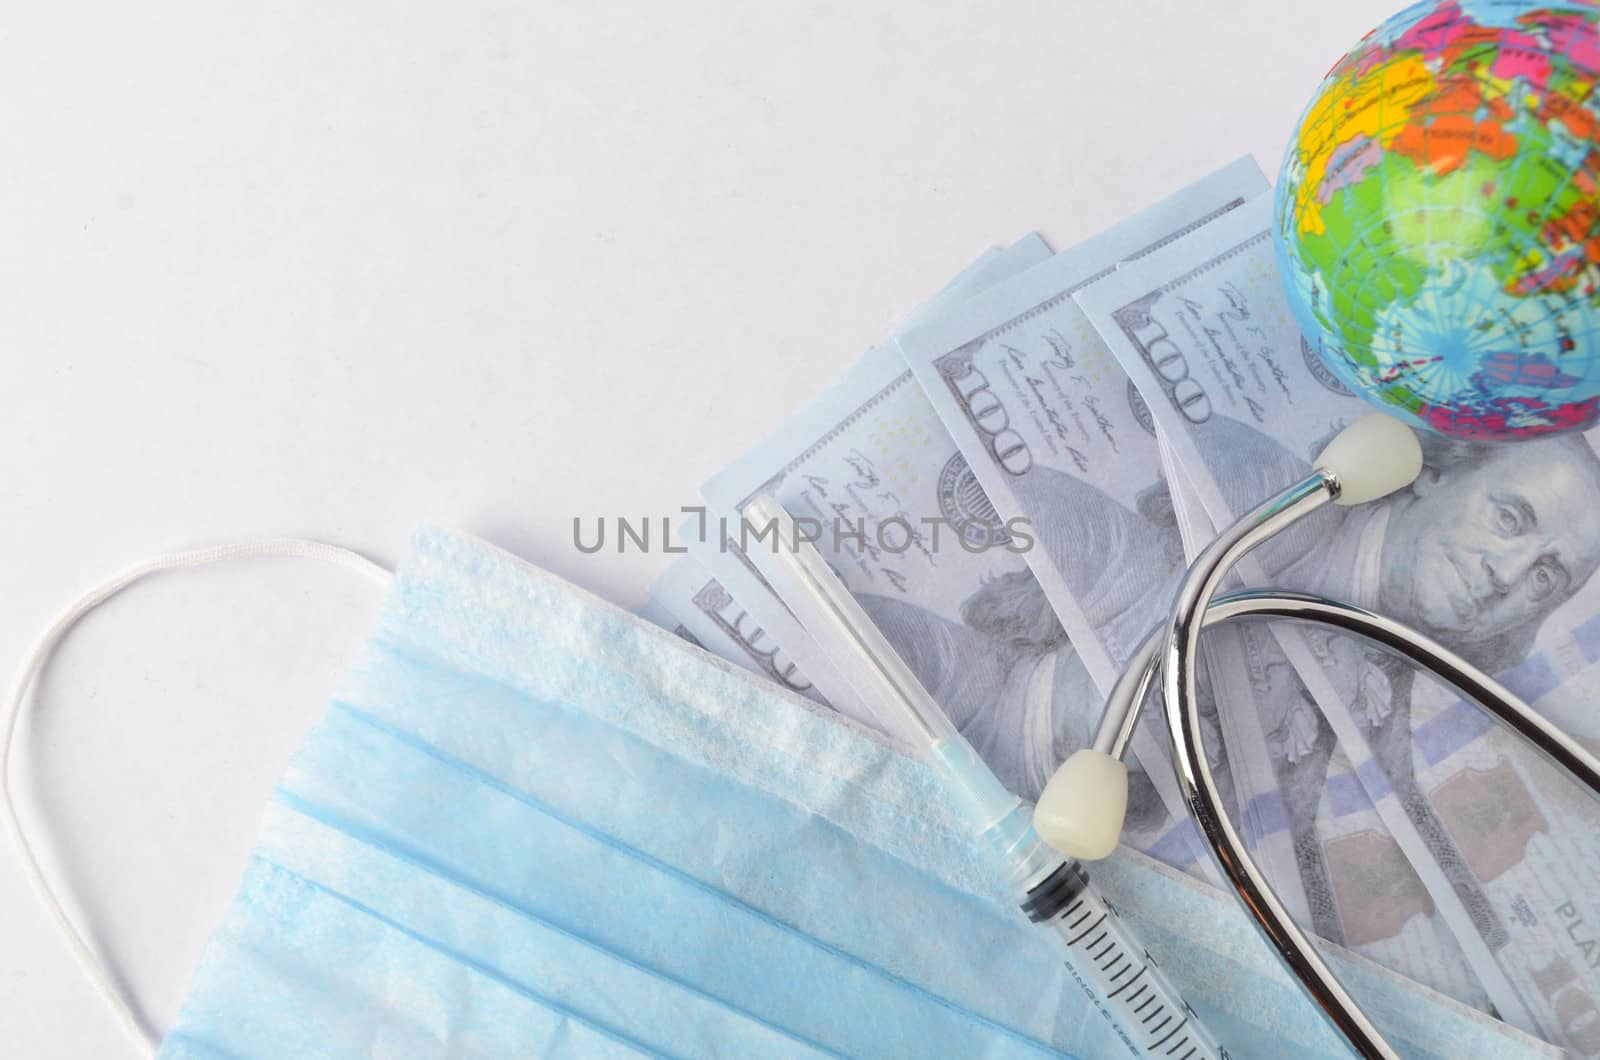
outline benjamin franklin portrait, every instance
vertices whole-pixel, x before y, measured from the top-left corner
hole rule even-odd
[[[1588,582],[1600,564],[1600,459],[1581,436],[1558,436],[1511,444],[1467,443],[1421,432],[1423,471],[1412,485],[1370,505],[1326,508],[1257,551],[1269,583],[1352,601],[1415,627],[1491,674],[1501,674],[1526,658],[1544,621]],[[1492,864],[1502,866],[1521,851],[1481,850],[1453,839],[1416,783],[1410,704],[1416,673],[1407,663],[1343,635],[1317,630],[1306,640],[1367,741],[1398,799],[1466,905],[1477,927],[1492,944],[1502,933],[1481,886]],[[1336,740],[1328,723],[1287,663],[1261,666],[1263,721],[1318,931],[1328,937],[1355,943],[1380,934],[1374,925],[1349,921],[1363,903],[1343,903],[1343,921],[1329,898],[1338,888],[1316,845],[1315,822]],[[1247,425],[1232,420],[1207,425],[1207,430],[1231,438],[1210,450],[1239,456],[1212,469],[1233,510],[1242,512],[1310,471],[1312,465]]]

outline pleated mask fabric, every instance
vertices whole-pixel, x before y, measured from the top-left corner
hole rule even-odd
[[[375,632],[337,698],[294,758],[272,798],[241,887],[208,946],[161,1057],[702,1056],[1019,1057],[1116,1055],[1119,1044],[1070,979],[1055,943],[1012,908],[930,773],[871,735],[477,540],[424,529],[398,572]],[[1291,1045],[1311,1055],[1342,1056],[1342,1047],[1224,898],[1161,869],[1120,859],[1107,864],[1102,884],[1235,1055],[1271,1055]],[[1401,991],[1385,1026],[1424,1055],[1483,1055],[1499,1041],[1480,1021]]]

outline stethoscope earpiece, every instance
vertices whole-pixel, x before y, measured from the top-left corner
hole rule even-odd
[[[1421,446],[1412,430],[1398,419],[1381,412],[1373,412],[1352,423],[1332,439],[1316,458],[1315,466],[1332,474],[1339,487],[1333,502],[1342,506],[1356,505],[1374,500],[1405,487],[1418,478],[1422,465]]]
[[[1041,839],[1060,852],[1081,860],[1097,860],[1107,857],[1116,847],[1123,827],[1128,801],[1127,767],[1120,759],[1090,748],[1083,748],[1073,753],[1055,772],[1039,797],[1034,813],[1034,826]]]

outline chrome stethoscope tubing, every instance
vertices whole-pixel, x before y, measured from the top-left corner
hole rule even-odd
[[[1111,693],[1093,748],[1121,760],[1142,708],[1160,678],[1166,727],[1171,738],[1181,792],[1217,863],[1261,933],[1335,1027],[1361,1056],[1391,1058],[1397,1055],[1320,956],[1311,940],[1293,921],[1228,818],[1205,753],[1196,693],[1196,656],[1203,627],[1248,617],[1290,620],[1332,626],[1390,650],[1436,676],[1530,743],[1544,756],[1600,798],[1600,761],[1481,670],[1412,628],[1354,605],[1306,594],[1280,590],[1245,591],[1212,597],[1239,557],[1338,496],[1339,482],[1331,472],[1321,469],[1254,510],[1211,544],[1194,563],[1180,588],[1166,626],[1152,633],[1134,656]]]

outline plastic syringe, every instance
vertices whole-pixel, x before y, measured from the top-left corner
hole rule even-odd
[[[1078,861],[1062,856],[1039,839],[1017,796],[1008,791],[963,737],[808,540],[802,538],[789,514],[770,496],[758,496],[744,507],[743,516],[755,526],[778,528],[767,572],[775,590],[819,647],[838,666],[887,731],[920,754],[950,788],[984,846],[992,851],[1028,919],[1058,934],[1066,948],[1066,967],[1092,1003],[1109,1021],[1131,1055],[1176,1060],[1228,1057],[1114,911],[1098,894]]]

